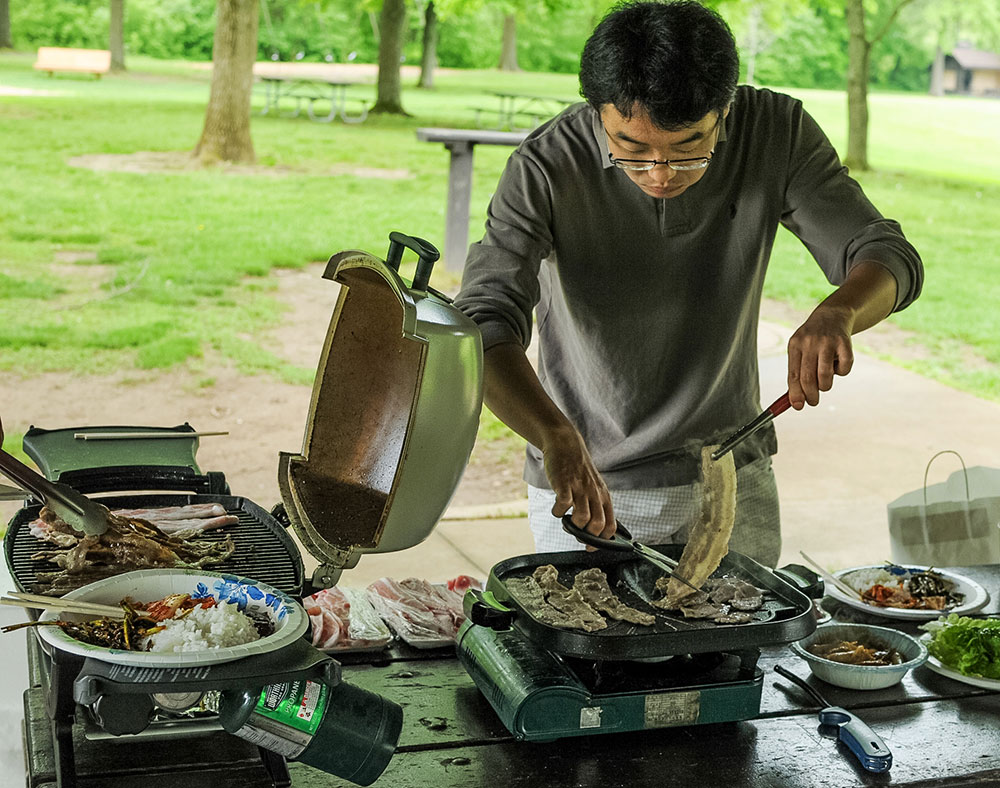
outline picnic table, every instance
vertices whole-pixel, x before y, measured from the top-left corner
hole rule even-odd
[[[577,102],[579,99],[569,100],[555,97],[506,91],[489,90],[485,93],[496,98],[496,104],[493,108],[474,107],[476,127],[500,130],[534,129],[545,120],[557,114],[567,107]]]
[[[33,67],[37,70],[46,71],[50,77],[56,72],[67,72],[93,74],[99,80],[101,75],[109,72],[111,65],[111,52],[107,50],[101,50],[59,47],[39,47],[37,54],[37,59]]]
[[[446,270],[461,271],[468,251],[468,242],[474,147],[481,144],[518,146],[526,137],[528,132],[443,128],[418,128],[416,132],[418,140],[443,144],[450,154],[444,252],[444,262]]]
[[[549,743],[520,743],[509,733],[453,654],[439,649],[423,653],[395,646],[383,655],[344,655],[344,679],[404,705],[404,726],[396,754],[377,784],[399,788],[480,788],[485,785],[502,785],[506,788],[640,788],[669,785],[739,788],[815,788],[819,786],[908,786],[912,788],[986,788],[1000,783],[1000,692],[955,681],[922,666],[907,674],[900,685],[862,692],[841,689],[812,678],[805,663],[784,645],[763,647],[758,664],[765,675],[760,714],[752,720],[560,739]],[[832,703],[856,711],[887,742],[895,758],[890,773],[865,773],[844,745],[819,735],[816,702],[773,670],[777,663],[810,682]],[[346,788],[351,784],[293,762],[289,766],[293,788]],[[954,568],[989,590],[992,599],[982,613],[998,612],[1000,565]],[[858,620],[921,635],[916,623],[878,618],[826,600],[836,619]]]
[[[349,87],[366,83],[337,76],[324,69],[320,64],[256,63],[253,70],[255,76],[265,87],[265,105],[260,114],[265,115],[272,113],[286,117],[298,117],[304,107],[309,118],[314,121],[328,123],[338,118],[347,123],[362,123],[369,113],[366,100],[359,98],[349,98],[347,92]],[[282,113],[280,107],[282,99],[295,102],[293,110]],[[348,102],[358,103],[353,112],[348,109]]]

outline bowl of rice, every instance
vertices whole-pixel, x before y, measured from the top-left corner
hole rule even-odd
[[[126,598],[141,603],[150,603],[178,594],[211,601],[188,610],[185,615],[163,620],[160,627],[137,645],[140,650],[107,648],[78,640],[57,626],[38,626],[38,635],[47,646],[117,664],[156,667],[189,667],[217,664],[273,651],[288,645],[304,634],[308,626],[308,617],[299,603],[279,590],[251,579],[194,569],[150,569],[130,572],[103,579],[67,593],[63,598],[117,606]],[[48,611],[39,618],[43,621],[56,619],[84,621],[92,617]]]
[[[890,628],[858,624],[832,623],[819,626],[809,637],[791,644],[791,650],[808,663],[812,673],[821,680],[840,687],[862,690],[882,689],[899,683],[907,672],[925,662],[928,657],[927,648],[916,639],[902,632]],[[888,664],[853,664],[847,660],[869,661],[873,654]]]

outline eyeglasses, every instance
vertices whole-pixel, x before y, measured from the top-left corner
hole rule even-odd
[[[664,165],[675,171],[693,171],[706,168],[709,164],[714,153],[714,149],[708,156],[694,158],[673,160],[643,160],[616,158],[612,153],[608,154],[609,161],[619,169],[631,171],[648,171],[659,165]]]
[[[675,171],[695,171],[707,168],[714,154],[714,148],[705,156],[692,158],[671,160],[652,160],[617,158],[609,151],[608,158],[611,163],[619,169],[630,171],[649,171],[658,165],[664,165]],[[720,113],[710,133],[719,131],[723,117]],[[609,141],[612,138],[608,134]]]

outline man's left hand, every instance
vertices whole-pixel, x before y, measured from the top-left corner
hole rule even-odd
[[[851,336],[870,327],[889,315],[894,307],[897,285],[896,280],[886,267],[873,260],[856,262],[841,286],[820,304],[792,336],[788,345],[788,380],[789,400],[793,408],[800,411],[806,403],[812,406],[819,404],[820,392],[832,389],[834,375],[848,375],[854,362]]]
[[[851,315],[849,311],[821,304],[792,336],[788,344],[788,382],[789,400],[793,408],[801,410],[806,402],[813,407],[819,403],[820,393],[832,389],[834,375],[847,375],[850,371],[854,360],[851,336]]]

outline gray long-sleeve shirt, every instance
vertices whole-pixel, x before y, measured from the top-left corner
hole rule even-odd
[[[686,484],[698,477],[698,446],[718,441],[761,412],[756,344],[761,290],[779,222],[801,239],[832,284],[841,285],[855,260],[875,260],[887,268],[897,281],[896,311],[905,307],[919,295],[923,275],[922,262],[895,222],[882,217],[849,175],[821,129],[793,97],[741,85],[724,126],[711,163],[702,178],[678,197],[660,200],[647,195],[608,161],[607,140],[597,113],[586,104],[575,105],[534,132],[512,153],[489,207],[485,236],[471,247],[456,304],[480,326],[485,349],[509,341],[528,347],[536,312],[539,350],[538,375],[545,390],[582,434],[596,464],[612,490]],[[737,447],[738,466],[777,451],[773,429],[767,428]],[[528,445],[525,479],[534,486],[548,487],[539,449]]]

